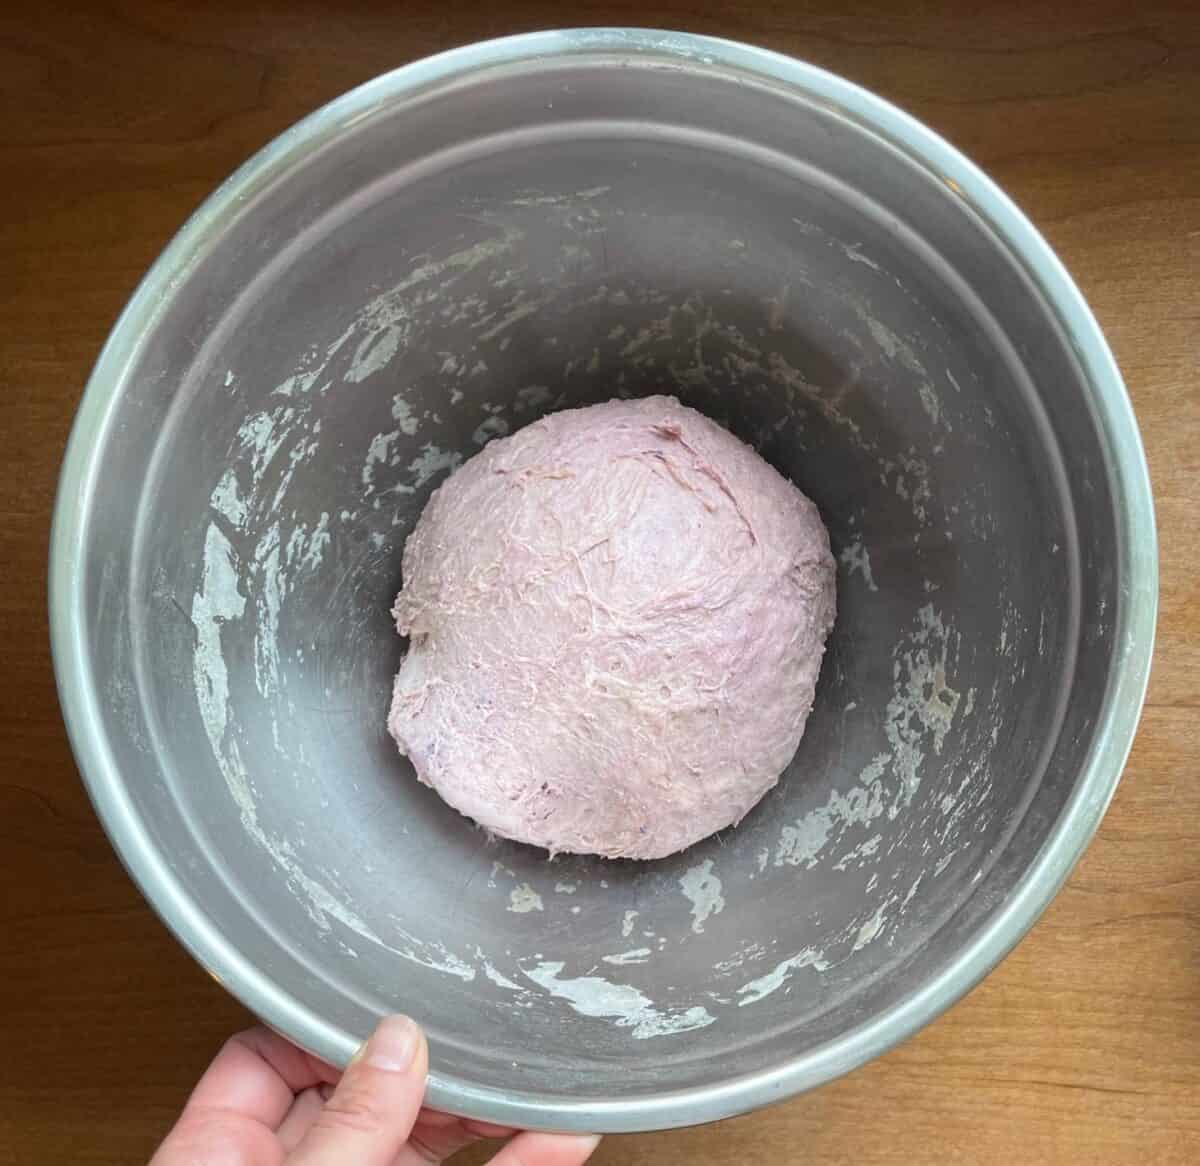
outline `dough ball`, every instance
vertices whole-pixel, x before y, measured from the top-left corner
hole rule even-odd
[[[672,398],[659,396],[556,413],[484,448],[435,491],[403,550],[403,587],[392,612],[410,647],[396,680],[388,727],[420,777],[451,805],[493,833],[550,850],[644,859],[666,856],[740,820],[778,780],[802,737],[835,607],[835,569],[826,532],[814,504],[748,447],[718,425]]]

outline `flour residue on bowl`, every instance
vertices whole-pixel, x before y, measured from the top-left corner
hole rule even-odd
[[[510,891],[508,911],[512,913],[523,914],[533,911],[544,911],[544,905],[541,895],[537,892],[526,881]]]
[[[692,931],[698,934],[704,932],[704,924],[707,919],[720,913],[725,908],[725,899],[722,893],[722,883],[713,870],[714,865],[711,859],[707,859],[689,869],[679,881],[682,891],[691,904]]]
[[[389,931],[389,942],[385,943],[379,937],[372,935],[372,939],[381,946],[420,966],[470,982],[476,978],[476,969],[469,962],[450,951],[444,944],[434,941],[420,939],[406,931],[399,920],[393,917]]]
[[[378,943],[380,939],[339,896],[297,864],[292,846],[286,841],[269,836],[259,823],[254,786],[243,764],[235,739],[230,733],[229,679],[222,640],[223,628],[236,625],[244,615],[247,604],[238,567],[238,558],[228,537],[214,523],[207,527],[200,584],[193,599],[192,621],[196,631],[196,647],[193,660],[195,685],[203,724],[219,766],[247,833],[271,855],[294,891],[305,898],[311,919],[325,931],[332,917],[362,937]],[[217,487],[219,511],[228,517],[230,488],[227,482]]]
[[[863,541],[859,538],[848,544],[843,548],[838,557],[840,562],[847,568],[847,574],[859,574],[869,591],[877,592],[878,588],[874,579],[869,553]]]
[[[885,814],[892,820],[911,804],[920,786],[923,764],[929,753],[939,754],[953,725],[961,696],[951,683],[958,647],[958,637],[931,603],[919,608],[912,626],[904,632],[893,648],[893,691],[884,709],[880,727],[887,749],[879,752],[859,774],[857,783],[845,790],[832,789],[825,804],[782,828],[770,857],[775,867],[798,866],[810,869],[822,860],[831,842],[843,836],[851,826],[868,826]],[[830,862],[834,869],[844,869],[852,863],[874,855],[880,846],[881,836],[873,833]]]
[[[420,290],[455,278],[512,250],[522,233],[502,228],[491,237],[442,258],[423,261],[395,286],[366,305],[327,347],[307,352],[297,368],[267,393],[265,405],[249,413],[238,429],[229,462],[208,499],[213,518],[206,530],[201,574],[190,612],[195,631],[194,680],[201,718],[213,752],[247,832],[273,860],[316,926],[328,932],[330,920],[414,963],[468,982],[476,977],[476,967],[440,944],[419,939],[394,926],[387,942],[349,904],[332,873],[309,869],[292,843],[269,833],[261,824],[256,791],[239,752],[223,637],[242,636],[252,639],[255,688],[270,706],[272,738],[282,763],[294,747],[279,726],[279,703],[283,699],[283,663],[279,656],[280,622],[289,595],[300,581],[318,570],[333,540],[335,523],[354,520],[347,510],[338,519],[323,511],[315,521],[302,521],[285,505],[296,475],[317,453],[322,422],[311,406],[336,383],[352,389],[384,370],[409,341]],[[392,429],[377,434],[368,445],[360,477],[366,495],[373,493],[378,469],[395,464],[402,440],[416,436],[422,421],[402,391],[392,396]],[[410,494],[459,464],[462,455],[427,441],[408,461],[409,478],[395,489]],[[513,911],[542,910],[540,895],[529,886],[514,893]],[[239,382],[230,369],[223,380],[227,389]],[[505,977],[488,962],[489,980]]]
[[[757,1003],[787,984],[793,972],[805,968],[812,968],[818,972],[826,970],[829,966],[822,952],[809,948],[780,962],[768,973],[745,984],[736,990],[737,1006],[741,1007]]]
[[[642,947],[618,953],[602,956],[603,962],[616,966],[645,963],[653,954],[650,948]]]
[[[951,666],[951,644],[957,656],[958,638],[952,629],[947,630],[941,615],[928,603],[917,613],[917,628],[893,650],[895,688],[884,713],[884,732],[891,750],[890,761],[893,771],[900,780],[900,787],[887,813],[893,818],[912,801],[920,784],[921,769],[928,751],[940,754],[958,708],[961,694],[948,683],[947,674]]]
[[[851,951],[857,952],[877,938],[883,930],[886,919],[886,909],[889,903],[885,902],[880,904],[872,915],[860,927]]]
[[[202,722],[228,789],[238,809],[244,829],[276,862],[292,890],[306,903],[309,916],[318,927],[328,932],[331,917],[367,940],[380,943],[380,939],[350,907],[324,883],[300,867],[290,842],[270,836],[259,823],[254,786],[243,764],[235,738],[229,734],[230,720],[228,673],[222,642],[222,630],[240,621],[247,605],[241,590],[235,553],[228,539],[214,523],[209,525],[206,535],[201,583],[193,600],[192,619],[198,635],[194,660],[195,682]]]
[[[565,963],[557,961],[544,961],[522,973],[529,979],[552,995],[568,1002],[574,1011],[586,1017],[614,1020],[618,1028],[631,1028],[633,1037],[640,1040],[676,1034],[703,1028],[715,1022],[715,1017],[700,1005],[662,1010],[640,990],[627,984],[614,983],[597,976],[590,975],[574,978],[561,978]]]
[[[885,794],[882,779],[883,769],[889,759],[881,754],[859,775],[860,785],[853,786],[844,794],[835,789],[830,794],[826,804],[781,829],[774,853],[774,866],[803,866],[809,869],[815,865],[830,839],[852,825],[869,823],[883,814]]]
[[[229,539],[214,522],[207,529],[200,585],[193,599],[192,620],[196,630],[196,648],[193,659],[195,683],[202,721],[216,760],[239,813],[246,833],[270,856],[314,924],[323,932],[330,932],[331,919],[358,936],[419,965],[468,981],[474,979],[476,969],[437,942],[421,940],[396,927],[388,943],[355,911],[329,871],[315,872],[302,862],[292,842],[269,833],[260,823],[255,788],[243,763],[232,724],[228,674],[222,638],[225,628],[236,629],[248,611],[247,591],[260,600],[256,640],[266,637],[272,650],[256,657],[256,684],[277,683],[278,647],[274,637],[279,604],[278,527],[272,525],[264,541],[269,548],[256,565],[265,566],[271,585],[263,592],[255,589],[263,582],[258,572],[241,563]],[[292,554],[313,569],[322,541],[306,537],[294,542]],[[219,487],[222,514],[228,517],[229,484]],[[283,748],[276,728],[276,748]]]
[[[247,602],[239,587],[233,549],[228,539],[216,525],[210,524],[206,531],[201,580],[193,599],[191,615],[197,638],[194,659],[195,684],[202,720],[215,753],[222,749],[228,716],[228,675],[221,639],[222,627],[242,617]],[[226,498],[225,488],[218,486],[223,503]]]

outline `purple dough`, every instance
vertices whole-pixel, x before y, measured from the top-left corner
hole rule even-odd
[[[835,569],[826,532],[814,504],[743,442],[676,399],[662,396],[556,413],[482,449],[434,493],[403,550],[403,586],[392,613],[410,645],[395,684],[388,728],[424,783],[489,831],[550,850],[645,859],[671,854],[740,819],[775,785],[802,737],[835,607]]]

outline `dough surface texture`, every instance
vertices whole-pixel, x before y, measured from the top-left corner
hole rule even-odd
[[[555,851],[646,859],[668,855],[740,820],[776,783],[802,737],[835,609],[835,566],[818,510],[800,491],[727,430],[667,396],[557,412],[488,445],[435,491],[403,549],[403,587],[392,612],[410,646],[395,683],[388,728],[421,779],[458,810],[495,834]]]

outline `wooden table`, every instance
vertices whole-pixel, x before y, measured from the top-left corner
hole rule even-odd
[[[0,641],[8,661],[0,717],[0,1163],[137,1163],[145,1160],[211,1053],[248,1016],[179,949],[128,881],[95,821],[61,729],[50,664],[44,595],[48,523],[60,454],[88,369],[123,302],[171,233],[223,176],[294,120],[329,98],[394,65],[466,41],[565,22],[679,27],[757,42],[823,64],[897,101],[970,153],[1018,199],[1066,260],[1104,325],[1132,391],[1153,472],[1162,540],[1162,607],[1157,660],[1142,729],[1112,810],[1077,873],[1029,938],[974,994],[918,1037],[847,1079],[761,1114],[687,1132],[609,1140],[599,1163],[1138,1163],[1200,1162],[1200,736],[1195,678],[1200,672],[1200,389],[1200,6],[1064,0],[995,4],[845,0],[816,5],[751,0],[560,4],[531,0],[468,6],[445,1],[338,5],[328,0],[225,0],[189,5],[151,0],[53,4],[43,1],[0,16],[0,401],[6,470],[0,483]]]

